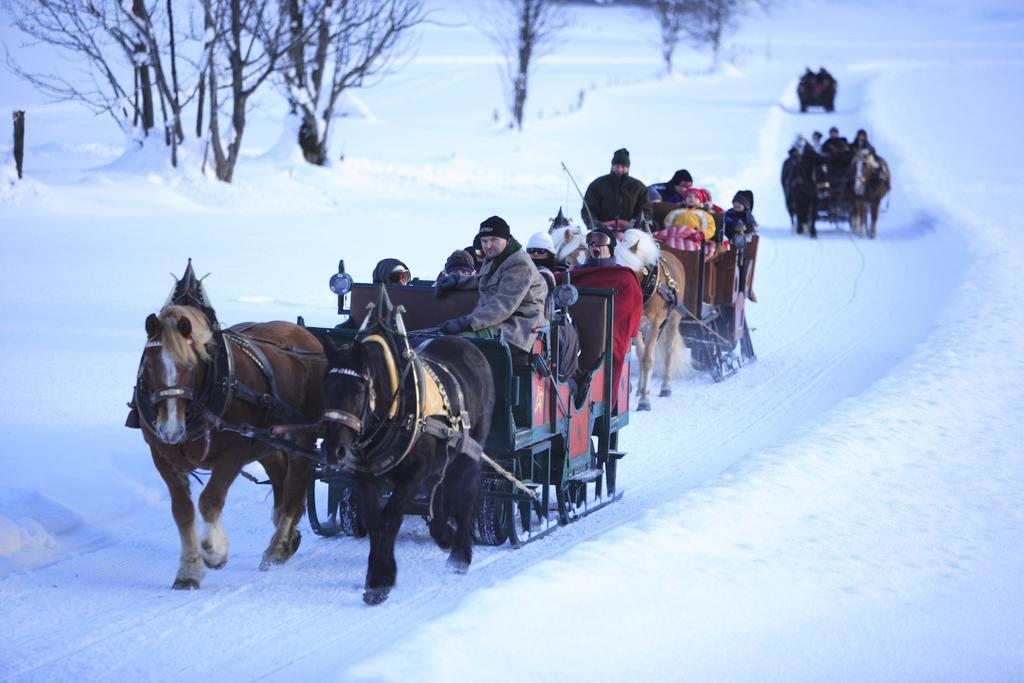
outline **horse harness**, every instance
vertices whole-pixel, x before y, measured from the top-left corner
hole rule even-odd
[[[442,364],[426,357],[422,353],[428,339],[415,350],[408,348],[397,353],[380,334],[373,334],[362,340],[363,344],[379,344],[383,352],[385,369],[392,392],[385,414],[379,415],[375,425],[369,425],[367,419],[340,410],[326,409],[322,416],[322,422],[335,422],[348,427],[361,436],[342,460],[341,465],[347,472],[383,476],[400,464],[425,434],[447,443],[447,457],[444,470],[459,452],[479,460],[479,448],[474,449],[469,438],[471,423],[463,389],[457,378]],[[373,387],[374,381],[351,368],[330,368],[329,373],[347,374],[367,380],[370,388],[368,412],[375,415],[379,397]],[[405,361],[400,373],[395,356]]]
[[[670,306],[674,306],[678,301],[678,284],[673,277],[669,268],[663,257],[659,257],[656,265],[652,268],[643,268],[643,275],[640,282],[643,302],[645,303],[656,293],[666,300]],[[661,280],[664,274],[664,281]]]
[[[273,341],[258,339],[240,334],[254,325],[228,331],[215,331],[214,336],[216,349],[208,366],[208,374],[199,391],[187,386],[171,386],[148,389],[144,371],[144,362],[140,362],[133,400],[133,407],[138,413],[140,425],[155,435],[156,405],[165,400],[180,399],[190,402],[186,422],[188,441],[194,441],[204,436],[208,442],[211,423],[220,428],[226,426],[221,420],[235,398],[265,409],[264,422],[274,419],[289,423],[302,422],[305,416],[281,398],[274,370],[260,344],[268,344],[288,354],[300,356],[322,357],[322,353],[282,346]],[[235,358],[231,347],[236,348],[260,370],[268,386],[269,392],[261,392],[240,381],[236,375]],[[149,340],[144,351],[163,346],[160,340]]]

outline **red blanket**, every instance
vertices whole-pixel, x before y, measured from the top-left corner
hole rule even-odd
[[[570,278],[573,285],[586,288],[612,288],[616,290],[614,308],[612,357],[613,365],[613,374],[612,395],[616,397],[625,358],[629,350],[631,342],[638,332],[642,315],[643,306],[642,293],[636,275],[627,268],[619,266],[600,267],[576,269],[570,272]],[[559,283],[563,278],[563,272],[557,275]]]

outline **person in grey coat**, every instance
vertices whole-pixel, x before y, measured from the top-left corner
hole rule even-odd
[[[442,333],[469,336],[492,337],[501,332],[508,343],[524,351],[530,350],[537,336],[537,330],[547,324],[546,311],[547,285],[530,258],[518,242],[511,236],[508,224],[499,216],[492,216],[480,224],[479,236],[485,259],[479,274],[469,276],[453,274],[439,280],[437,286],[439,296],[448,290],[477,288],[479,292],[478,304],[470,314],[445,321],[439,328]]]

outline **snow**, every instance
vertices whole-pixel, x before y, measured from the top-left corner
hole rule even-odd
[[[171,169],[157,140],[134,150],[111,120],[68,104],[47,104],[9,74],[0,75],[5,106],[27,109],[26,178],[17,182],[9,161],[0,169],[0,427],[0,582],[0,680],[193,680],[213,673],[230,679],[436,681],[484,675],[493,680],[1016,680],[1024,677],[1021,577],[1024,573],[1023,361],[1015,346],[1024,334],[1019,199],[1024,143],[1015,131],[1024,111],[1024,10],[1008,0],[956,4],[910,1],[786,5],[749,19],[722,53],[734,59],[721,73],[706,73],[709,56],[684,50],[675,76],[664,78],[653,21],[631,7],[575,8],[576,20],[535,76],[522,135],[494,125],[501,98],[492,46],[469,22],[473,3],[437,5],[412,57],[393,76],[347,100],[357,115],[336,120],[331,169],[309,168],[286,140],[294,125],[278,96],[269,92],[253,111],[232,186],[197,171],[202,150],[182,149],[183,169]],[[366,541],[318,538],[302,523],[305,541],[288,565],[265,574],[256,570],[271,531],[267,491],[240,480],[231,490],[224,517],[232,559],[196,592],[171,592],[179,545],[167,495],[138,433],[121,427],[143,342],[143,318],[162,304],[176,274],[191,256],[223,321],[305,318],[318,326],[337,322],[327,282],[340,257],[359,279],[383,256],[400,256],[416,274],[432,274],[483,217],[499,212],[522,238],[543,227],[560,205],[575,215],[580,205],[558,162],[564,161],[582,185],[606,170],[612,149],[630,148],[634,175],[652,183],[685,166],[724,204],[738,188],[753,189],[763,237],[750,316],[758,361],[720,385],[690,372],[623,432],[622,501],[521,549],[478,547],[468,576],[450,575],[419,519],[407,519],[398,543],[399,582],[388,602],[371,610],[361,603]],[[778,168],[793,138],[835,124],[847,135],[864,126],[893,171],[894,188],[874,242],[824,228],[817,242],[791,235],[778,184]],[[836,114],[796,113],[795,77],[825,64],[840,80]],[[10,140],[10,120],[0,118],[0,140]],[[4,23],[0,38],[12,46],[13,30]]]

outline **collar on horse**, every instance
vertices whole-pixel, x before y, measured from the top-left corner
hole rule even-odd
[[[368,315],[355,342],[379,350],[380,361],[366,370],[371,393],[362,417],[342,411],[326,410],[322,420],[339,422],[360,434],[340,465],[349,472],[382,476],[400,464],[425,434],[447,442],[450,455],[466,451],[466,439],[471,426],[462,387],[452,373],[442,365],[424,357],[422,353],[429,340],[415,350],[410,347],[402,317],[403,307],[392,307],[383,286],[374,315]],[[349,368],[335,368],[331,372],[362,374]]]
[[[141,425],[155,435],[156,406],[161,401],[180,398],[189,402],[186,418],[187,440],[193,441],[206,437],[212,423],[218,425],[232,402],[237,399],[262,408],[266,411],[265,420],[273,419],[288,423],[299,423],[305,420],[304,415],[285,401],[280,395],[274,370],[262,346],[272,345],[287,353],[313,356],[317,353],[282,347],[271,341],[255,339],[235,331],[214,331],[214,347],[210,362],[206,365],[203,380],[195,389],[183,386],[163,387],[149,387],[144,371],[144,358],[140,361],[133,402],[139,414]],[[269,389],[264,393],[237,379],[235,351],[245,356],[260,370]],[[161,346],[160,340],[150,340],[145,349]]]

